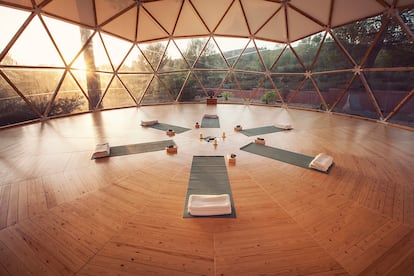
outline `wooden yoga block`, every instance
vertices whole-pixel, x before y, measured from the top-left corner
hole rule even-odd
[[[262,138],[258,138],[255,140],[255,144],[260,144],[265,145],[265,140]]]
[[[243,129],[242,126],[238,125],[234,127],[234,131],[241,131]]]
[[[227,155],[228,163],[230,165],[235,165],[236,163],[236,155],[234,154],[230,154],[232,155]]]
[[[167,130],[166,133],[168,136],[175,136],[175,131],[171,130]]]
[[[217,105],[217,99],[215,98],[207,98],[207,102],[206,100],[207,105]]]
[[[166,152],[171,154],[176,153],[177,153],[177,148],[174,144],[174,146],[170,146],[166,147]]]

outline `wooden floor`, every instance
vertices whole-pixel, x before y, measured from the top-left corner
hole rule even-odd
[[[330,114],[259,106],[227,105],[209,106],[202,104],[180,104],[108,111],[53,120],[0,131],[0,275],[288,275],[413,275],[414,264],[414,132],[376,123]],[[225,155],[237,153],[237,165],[228,165],[228,172],[238,218],[182,218],[184,203],[193,155]],[[241,151],[240,147],[255,139],[233,131],[236,124],[249,128],[277,123],[291,123],[294,130],[262,135],[268,145],[308,155],[324,152],[333,156],[336,164],[328,175]],[[140,119],[157,119],[161,122],[192,128],[172,138],[178,146],[178,153],[173,156],[161,151],[116,157],[95,161],[90,158],[96,143],[108,142],[113,146],[170,139],[165,132],[139,126]],[[218,114],[220,119],[221,129],[193,129],[194,124],[205,114]],[[217,147],[199,139],[199,134],[221,137],[223,131],[228,138],[220,139]]]

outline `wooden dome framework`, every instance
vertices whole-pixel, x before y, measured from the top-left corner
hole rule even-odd
[[[256,84],[249,88],[252,92],[242,98],[242,101],[252,103],[257,93],[265,84],[272,87],[280,100],[280,106],[289,107],[296,107],[295,103],[298,92],[308,83],[319,101],[321,109],[330,112],[337,112],[336,108],[346,97],[353,82],[358,81],[362,85],[374,114],[369,118],[387,123],[406,104],[413,101],[414,88],[409,89],[392,108],[385,113],[368,80],[366,74],[378,72],[404,72],[409,74],[414,70],[414,66],[384,67],[365,67],[366,62],[391,21],[396,23],[409,41],[414,42],[413,29],[402,18],[400,12],[414,8],[414,1],[387,1],[383,0],[357,1],[332,0],[302,1],[298,0],[284,1],[246,1],[240,0],[214,1],[208,4],[199,0],[167,1],[137,1],[129,0],[115,1],[101,0],[71,1],[49,0],[41,1],[0,1],[0,5],[30,12],[28,16],[0,53],[0,75],[11,90],[25,102],[39,121],[54,116],[51,112],[63,84],[67,78],[73,79],[89,106],[89,111],[102,109],[105,98],[112,86],[120,86],[128,96],[130,103],[115,107],[139,106],[148,104],[145,100],[152,85],[156,82],[167,98],[163,103],[181,102],[190,81],[194,81],[206,97],[210,88],[199,77],[198,72],[215,72],[223,76],[221,82],[214,88],[217,96],[229,82],[237,90],[244,90],[236,75],[244,74],[257,78]],[[10,51],[35,18],[39,20],[46,31],[61,60],[61,66],[50,66],[15,64],[5,61]],[[32,70],[51,69],[61,70],[62,74],[45,108],[41,109],[35,105],[13,80],[6,71],[16,69]],[[96,71],[108,76],[108,81],[102,85],[99,100],[92,100],[87,88],[80,83],[75,73],[77,62],[93,43],[96,39],[102,44],[111,68]],[[382,24],[361,60],[356,60],[349,51],[335,35],[333,29],[358,21],[378,16]],[[71,60],[65,57],[56,38],[45,20],[48,16],[68,23],[78,25],[90,32],[89,37]],[[126,84],[124,77],[130,76],[131,72],[123,74],[121,67],[131,53],[137,50],[150,66],[144,74],[135,73],[140,76],[145,75],[147,81],[142,92],[138,92]],[[349,68],[322,71],[317,73],[314,68],[325,42],[328,37],[334,41],[344,58],[349,61]],[[318,76],[349,72],[351,76],[334,100],[327,101],[316,80]],[[321,34],[323,37],[310,65],[305,65],[302,57],[296,52],[294,43],[316,34]],[[229,63],[217,39],[221,37],[228,37],[247,40],[235,63]],[[225,68],[219,69],[212,68],[198,69],[197,64],[208,45],[214,45],[224,60]],[[205,43],[195,62],[188,60],[177,44],[178,39],[195,38],[205,38]],[[105,35],[109,35],[130,43],[121,63],[117,64],[113,61]],[[258,46],[260,40],[284,45],[283,49],[270,66],[265,63]],[[238,62],[247,52],[249,46],[254,47],[263,71],[259,72],[237,67]],[[186,69],[176,69],[166,72],[162,67],[170,47],[174,48],[180,53],[182,60],[186,65]],[[287,50],[294,55],[300,72],[275,72],[279,59]],[[142,45],[164,41],[165,48],[156,63],[150,61]],[[297,83],[293,92],[287,96],[282,96],[280,85],[273,80],[277,77],[297,78]],[[175,92],[162,78],[170,73],[181,74],[184,80]],[[409,87],[413,87],[412,80],[407,80]],[[106,109],[115,108],[106,105]]]

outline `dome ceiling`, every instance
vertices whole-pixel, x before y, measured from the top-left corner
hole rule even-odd
[[[348,23],[380,14],[387,10],[409,8],[414,5],[414,0],[312,0],[237,0],[163,0],[157,1],[147,0],[15,0],[0,2],[24,9],[37,9],[44,14],[105,32],[130,41],[143,42],[171,38],[209,35],[256,38],[278,42],[289,43],[319,32],[329,27],[334,28]],[[34,2],[38,7],[33,7]]]

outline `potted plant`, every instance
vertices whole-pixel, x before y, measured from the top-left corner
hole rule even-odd
[[[234,95],[232,93],[228,91],[224,91],[221,95],[226,101],[230,98],[228,97],[232,97]]]

